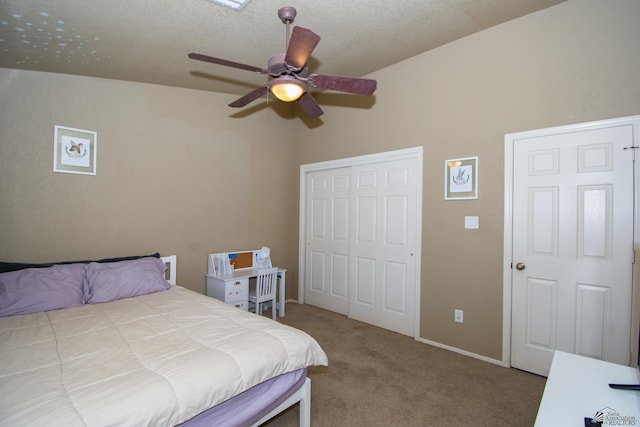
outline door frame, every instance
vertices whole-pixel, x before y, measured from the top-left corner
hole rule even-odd
[[[310,172],[376,163],[413,158],[417,160],[416,181],[416,205],[417,213],[416,246],[415,251],[416,261],[415,265],[416,282],[414,300],[415,307],[414,328],[414,337],[419,337],[420,313],[421,265],[422,208],[423,166],[423,146],[419,146],[410,148],[340,159],[300,165],[299,226],[298,295],[298,304],[304,303],[305,292],[306,262],[306,220],[307,174]]]
[[[513,221],[512,215],[513,167],[514,144],[516,140],[520,139],[552,135],[560,133],[577,132],[622,125],[631,125],[633,129],[633,146],[640,146],[640,115],[602,120],[506,134],[504,138],[504,157],[505,161],[504,180],[504,225],[503,258],[503,331],[502,366],[511,367],[511,337],[512,283]],[[634,344],[638,335],[638,327],[640,316],[640,303],[638,293],[638,287],[634,264],[632,274],[631,340],[632,360],[638,360]],[[640,186],[640,174],[634,162],[634,216],[633,221],[634,249],[640,245],[639,216],[638,202]],[[636,157],[640,160],[640,147],[634,152]]]

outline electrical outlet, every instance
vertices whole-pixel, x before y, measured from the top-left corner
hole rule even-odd
[[[462,323],[463,323],[463,310],[455,309],[454,312],[454,318],[455,322]]]

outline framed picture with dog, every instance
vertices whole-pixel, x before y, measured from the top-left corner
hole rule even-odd
[[[61,126],[56,125],[54,133],[54,163],[53,168],[54,172],[92,175],[96,175],[97,145],[97,133],[93,131],[79,129]]]

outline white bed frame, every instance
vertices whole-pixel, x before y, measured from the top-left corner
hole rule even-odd
[[[298,402],[300,402],[299,423],[299,427],[310,427],[310,419],[311,411],[310,413],[311,397],[311,380],[307,377],[303,386],[302,386],[286,400],[251,426],[256,427],[264,423]]]
[[[299,423],[299,427],[310,427],[310,419],[311,413],[310,409],[311,401],[311,380],[307,377],[303,385],[287,399],[251,426],[256,427],[264,423],[293,405],[300,402]],[[170,285],[176,285],[177,259],[176,255],[160,257],[167,267],[165,276]]]

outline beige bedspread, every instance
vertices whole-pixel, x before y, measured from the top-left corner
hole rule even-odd
[[[170,426],[181,422],[269,378],[307,366],[328,364],[326,355],[315,340],[304,332],[253,314],[240,311],[219,301],[173,285],[168,291],[106,303],[11,317],[0,318],[0,426],[36,425],[41,426]]]

